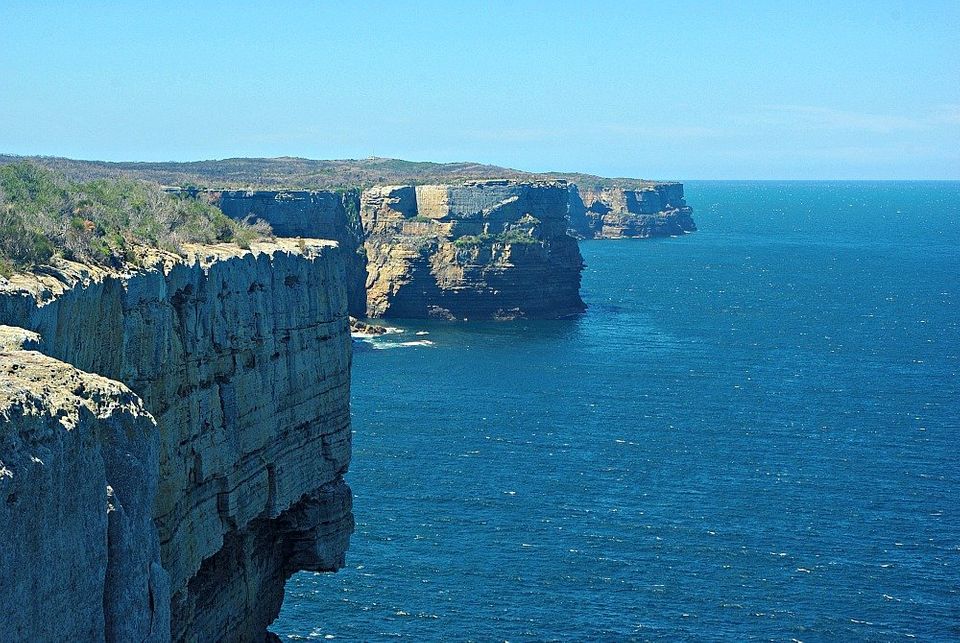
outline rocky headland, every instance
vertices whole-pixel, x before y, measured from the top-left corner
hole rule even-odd
[[[72,179],[144,179],[168,185],[171,192],[201,196],[235,220],[258,219],[268,222],[278,237],[336,239],[344,261],[349,313],[356,317],[390,317],[468,319],[557,318],[576,314],[585,308],[578,291],[583,264],[576,239],[640,238],[677,235],[697,229],[681,184],[570,173],[532,173],[476,163],[427,163],[378,158],[327,161],[295,158],[219,160],[188,163],[113,163],[37,157],[29,161],[54,169]],[[22,158],[0,156],[0,162]]]
[[[68,262],[0,281],[0,544],[0,606],[0,629],[8,639],[77,641],[262,640],[280,608],[286,579],[297,570],[329,571],[341,567],[353,525],[351,493],[343,478],[351,457],[349,402],[351,345],[342,257],[332,242],[282,240],[241,249],[233,245],[189,247],[184,258],[159,251],[140,268],[124,273]]]
[[[586,239],[641,238],[678,235],[696,230],[691,208],[685,202],[682,183],[660,183],[641,188],[595,186],[591,187],[571,185],[569,191],[569,213],[571,234]]]
[[[278,236],[337,239],[345,260],[350,313],[357,317],[480,319],[555,318],[577,314],[585,308],[578,291],[583,263],[575,238],[641,238],[677,235],[695,230],[691,208],[685,203],[682,184],[666,183],[636,188],[605,186],[582,188],[562,180],[546,181],[492,179],[443,184],[377,185],[362,190],[316,191],[221,191],[207,194],[228,215],[236,219],[251,217],[267,221]]]
[[[361,218],[365,233],[368,261],[366,282],[368,316],[375,317],[470,319],[556,318],[580,313],[585,307],[578,292],[583,261],[575,240],[566,233],[566,185],[559,182],[519,182],[508,180],[466,182],[460,185],[381,186],[365,190],[361,196]]]
[[[360,317],[475,319],[554,318],[580,313],[585,307],[579,295],[580,275],[583,265],[576,240],[567,234],[568,187],[564,181],[522,182],[511,180],[488,180],[456,184],[376,186],[359,191],[257,191],[212,193],[225,213],[234,218],[256,217],[267,221],[278,236],[301,237],[320,236],[337,240],[344,255],[351,314]]]

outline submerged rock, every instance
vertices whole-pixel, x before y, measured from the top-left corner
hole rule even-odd
[[[384,326],[365,322],[350,316],[350,325],[352,334],[369,335],[382,335],[388,333],[389,329]]]

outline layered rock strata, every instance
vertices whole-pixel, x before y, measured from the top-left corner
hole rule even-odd
[[[696,230],[691,208],[685,202],[682,183],[661,183],[641,189],[630,189],[610,187],[591,188],[573,185],[569,189],[569,212],[571,233],[582,238],[613,238],[636,237],[640,238],[677,235]]]
[[[0,607],[0,625],[7,640],[91,641],[100,640],[164,641],[170,637],[168,576],[160,564],[159,541],[152,519],[152,505],[157,491],[159,436],[153,417],[145,410],[141,399],[120,382],[91,374],[36,351],[39,337],[22,329],[0,326],[0,543]]]
[[[360,202],[360,189],[335,191],[225,191],[217,193],[215,197],[220,208],[230,217],[241,220],[251,216],[268,222],[278,237],[297,237],[336,240],[343,255],[347,279],[348,307],[351,315],[364,316],[366,308],[365,278],[367,258],[363,243],[363,232],[359,216]]]
[[[583,263],[576,240],[567,234],[567,185],[562,182],[519,182],[507,180],[491,180],[451,185],[381,186],[365,190],[361,196],[361,216],[367,243],[367,314],[372,317],[473,319],[554,318],[577,314],[585,308],[578,291]]]
[[[467,180],[456,184],[375,186],[362,191],[238,191],[217,193],[222,210],[234,219],[251,215],[269,222],[279,237],[328,237],[339,241],[345,257],[350,313],[357,317],[459,318],[554,318],[576,314],[585,308],[578,292],[582,261],[575,238],[615,238],[677,235],[697,229],[679,183],[650,184],[636,189],[605,186],[585,188],[559,181]]]
[[[350,490],[342,479],[350,458],[349,383],[351,352],[342,259],[333,242],[281,241],[244,251],[228,246],[194,248],[187,262],[158,254],[147,269],[121,276],[74,264],[41,276],[19,276],[0,287],[0,323],[16,327],[0,329],[0,594],[0,629],[15,640],[261,640],[280,608],[285,580],[296,570],[332,571],[341,566],[353,525]]]

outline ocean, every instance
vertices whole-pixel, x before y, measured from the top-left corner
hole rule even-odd
[[[960,182],[687,182],[684,187],[700,230],[677,239],[584,241],[583,297],[590,308],[580,319],[553,322],[457,323],[411,321],[395,324],[405,332],[355,344],[352,393],[354,453],[349,475],[357,524],[345,569],[336,574],[299,573],[289,581],[282,614],[271,629],[283,639],[406,640],[958,640],[960,635]]]

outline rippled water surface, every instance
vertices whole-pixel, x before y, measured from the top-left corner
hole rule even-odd
[[[583,242],[585,316],[574,321],[499,323],[405,323],[405,333],[358,346],[353,363],[354,460],[348,478],[355,492],[356,528],[345,569],[336,575],[297,574],[289,583],[283,613],[272,629],[286,639],[643,639],[957,640],[960,629],[960,183],[761,183],[703,182],[685,186],[701,231],[675,240]]]

